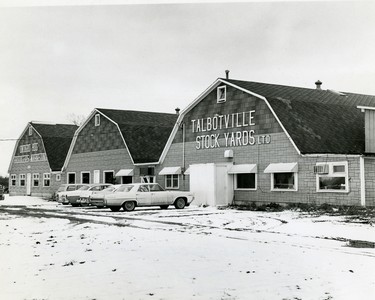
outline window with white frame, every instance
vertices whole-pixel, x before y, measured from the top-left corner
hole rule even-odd
[[[171,174],[169,175],[165,175],[165,188],[170,189],[178,189],[179,187],[179,175],[177,174]]]
[[[257,182],[256,173],[240,173],[238,174],[234,174],[235,176],[235,189],[240,190],[256,190],[257,184]]]
[[[226,101],[226,86],[221,86],[217,88],[217,103],[227,102]]]
[[[81,172],[81,183],[84,184],[90,184],[90,172]]]
[[[39,173],[34,173],[33,176],[33,187],[38,187],[39,185]]]
[[[16,174],[12,174],[11,176],[10,185],[12,186],[16,186],[16,178],[17,178]]]
[[[284,190],[295,191],[297,190],[298,182],[298,174],[294,172],[287,172],[283,173],[272,173],[271,180],[271,190]]]
[[[38,151],[38,143],[33,143],[32,146],[32,151]]]
[[[61,174],[56,174],[56,181],[61,181]]]
[[[345,161],[343,162],[317,163],[317,166],[322,165],[328,165],[328,170],[325,174],[321,174],[317,173],[316,175],[317,187],[317,192],[349,192],[348,164],[349,163]]]
[[[95,126],[100,126],[100,114],[96,114],[95,117]]]
[[[26,182],[26,175],[24,174],[20,174],[19,177],[19,182],[20,186],[25,186]]]
[[[44,173],[43,176],[43,186],[45,187],[49,187],[50,185],[50,180],[51,176],[50,178],[50,173]]]

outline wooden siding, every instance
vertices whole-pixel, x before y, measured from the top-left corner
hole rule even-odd
[[[366,153],[375,153],[375,111],[371,110],[366,110],[365,113],[365,149]]]

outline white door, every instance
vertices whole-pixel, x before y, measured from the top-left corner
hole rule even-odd
[[[194,204],[199,205],[208,205],[212,206],[225,205],[232,203],[233,195],[233,177],[227,174],[228,167],[233,164],[215,164],[211,163],[209,164],[202,164],[190,165],[190,191],[195,194]]]
[[[94,183],[100,183],[100,170],[94,170]]]
[[[27,173],[26,188],[26,195],[30,196],[31,194],[31,173]]]

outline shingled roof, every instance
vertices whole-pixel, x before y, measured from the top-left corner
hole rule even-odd
[[[338,93],[334,91],[303,88],[263,83],[236,80],[226,79],[220,79],[222,80],[249,91],[265,97],[288,133],[302,154],[317,154],[321,153],[336,154],[361,154],[365,152],[365,145],[364,114],[357,107],[358,105],[363,106],[375,106],[375,96],[364,95],[344,92]]]
[[[133,159],[134,163],[144,163],[157,162],[164,148],[174,126],[178,116],[177,114],[158,113],[152,112],[133,111],[123,110],[105,109],[97,108],[96,110],[100,112],[118,124],[119,128],[128,147],[130,153]]]
[[[78,126],[69,124],[47,124],[30,122],[35,130],[39,133],[42,138],[48,160],[50,167],[52,171],[61,171],[65,160],[68,153],[69,148],[75,132],[78,128]]]

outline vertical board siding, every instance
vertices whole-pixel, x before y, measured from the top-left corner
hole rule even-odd
[[[370,110],[366,110],[365,115],[365,139],[366,144],[365,149],[366,153],[375,153],[375,111]]]

